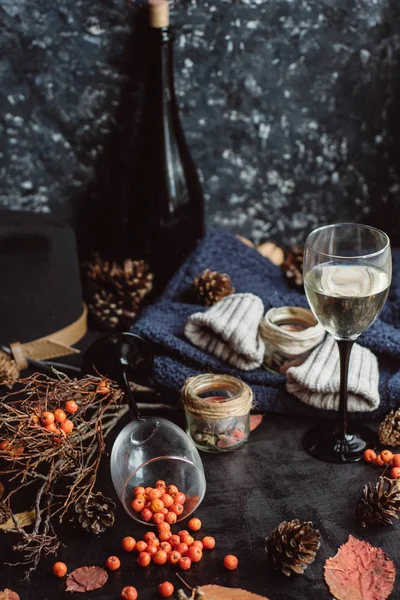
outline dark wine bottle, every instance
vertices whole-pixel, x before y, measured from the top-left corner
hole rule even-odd
[[[168,0],[150,0],[149,7],[150,20],[147,55],[148,61],[148,75],[144,98],[144,103],[137,136],[133,162],[122,199],[122,229],[120,237],[121,255],[145,259],[155,275],[155,289],[160,291],[196,245],[204,233],[204,201],[197,172],[186,142],[180,120],[174,87],[173,62],[173,37],[169,22]]]

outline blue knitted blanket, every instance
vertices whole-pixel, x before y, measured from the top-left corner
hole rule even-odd
[[[187,378],[204,372],[225,373],[238,376],[252,387],[257,409],[262,412],[326,416],[327,412],[307,406],[285,390],[285,377],[271,373],[262,368],[247,372],[236,370],[215,357],[193,346],[183,335],[184,325],[191,314],[206,309],[193,301],[190,291],[193,280],[206,268],[229,274],[237,293],[250,292],[262,298],[266,310],[272,307],[289,306],[308,306],[305,295],[291,289],[280,269],[262,256],[254,249],[245,245],[231,233],[219,230],[211,230],[200,243],[195,251],[176,274],[159,300],[144,311],[131,330],[152,341],[156,352],[152,382],[158,389],[178,393]],[[393,279],[388,299],[379,320],[358,339],[358,343],[367,347],[378,357],[380,373],[380,405],[376,412],[356,414],[362,418],[371,418],[384,414],[391,408],[400,405],[400,247],[393,250]]]

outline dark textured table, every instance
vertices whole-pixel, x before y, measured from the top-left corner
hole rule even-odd
[[[323,579],[323,566],[326,559],[335,555],[339,545],[346,542],[349,534],[381,547],[399,568],[400,544],[397,526],[362,528],[355,519],[354,506],[364,483],[375,479],[377,472],[374,467],[361,463],[342,465],[323,463],[308,456],[301,447],[302,436],[312,421],[266,415],[260,427],[252,433],[248,444],[238,451],[222,455],[202,454],[207,480],[207,492],[203,502],[196,514],[203,522],[202,534],[214,535],[217,542],[215,550],[205,552],[203,561],[180,573],[190,585],[213,583],[230,587],[240,587],[266,596],[272,600],[322,600],[332,598]],[[127,534],[139,539],[147,529],[131,521],[122,508],[118,505],[115,526],[98,537],[76,530],[67,520],[60,530],[60,537],[66,546],[60,548],[57,558],[66,562],[70,570],[82,565],[103,564],[108,555],[116,554],[121,557],[122,569],[110,575],[107,583],[102,589],[71,597],[110,600],[118,598],[123,585],[134,585],[139,590],[139,600],[151,600],[159,598],[157,586],[167,578],[180,588],[175,568],[170,565],[139,568],[135,561],[136,554],[125,554],[120,549],[120,541]],[[303,576],[287,577],[271,570],[267,565],[264,552],[264,539],[281,521],[293,519],[311,520],[321,533],[322,544],[316,559]],[[64,580],[58,580],[51,574],[52,557],[43,561],[29,583],[22,581],[22,572],[19,568],[1,567],[0,588],[8,587],[18,592],[22,600],[52,600],[64,597]],[[1,535],[0,559],[10,558],[9,549],[15,538],[14,534]],[[240,566],[232,573],[222,567],[223,557],[229,553],[237,554]],[[106,458],[101,481],[102,491],[114,497]],[[397,580],[391,599],[400,598],[400,585]],[[162,415],[180,422],[181,416],[176,413]]]

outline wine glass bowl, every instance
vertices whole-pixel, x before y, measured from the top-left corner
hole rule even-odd
[[[310,233],[305,244],[303,271],[305,292],[311,309],[318,320],[323,326],[336,340],[339,347],[341,375],[338,422],[333,424],[319,425],[308,432],[303,441],[306,450],[318,458],[335,462],[352,462],[361,458],[364,450],[370,445],[375,445],[375,434],[366,427],[347,423],[347,380],[350,354],[353,343],[379,316],[387,297],[391,280],[391,255],[389,238],[384,232],[369,226],[351,223],[324,226]]]
[[[177,522],[187,518],[201,503],[205,495],[206,483],[203,466],[198,452],[194,444],[182,429],[165,419],[157,417],[150,417],[142,421],[132,420],[119,434],[114,444],[111,455],[111,472],[113,484],[116,492],[127,513],[138,522],[149,525],[155,525],[151,521],[147,522],[142,519],[140,512],[135,512],[132,507],[134,496],[133,491],[137,486],[154,487],[158,480],[165,480],[167,485],[174,484],[186,495],[183,513],[177,517]]]
[[[177,517],[177,521],[187,518],[199,505],[204,498],[206,483],[202,462],[196,447],[191,439],[180,427],[165,419],[158,417],[143,417],[138,409],[137,400],[138,394],[131,388],[130,381],[143,385],[148,385],[153,363],[153,353],[149,342],[137,335],[124,332],[105,335],[94,342],[85,353],[82,363],[84,373],[99,373],[117,382],[125,393],[132,419],[118,435],[112,449],[110,467],[115,491],[128,514],[138,522],[146,523],[132,507],[134,489],[139,486],[148,487],[155,487],[157,480],[165,480],[167,485],[174,484],[186,495],[183,513]],[[148,525],[155,524],[149,521]]]

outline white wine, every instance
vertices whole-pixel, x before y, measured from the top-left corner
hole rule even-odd
[[[381,269],[371,266],[347,265],[337,265],[329,263],[325,263],[314,267],[306,274],[304,282],[306,294],[311,308],[323,327],[337,339],[354,340],[370,326],[380,314],[388,293],[390,282],[388,274]]]

